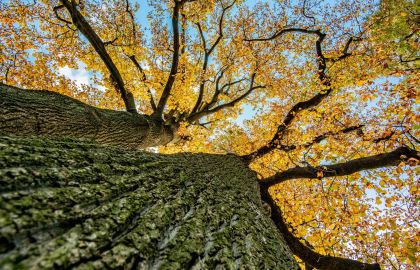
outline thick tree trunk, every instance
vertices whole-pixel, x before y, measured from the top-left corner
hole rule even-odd
[[[282,237],[269,217],[265,214],[261,204],[256,176],[237,157],[228,155],[189,154],[164,155],[102,147],[92,143],[65,139],[56,141],[39,138],[1,137],[0,144],[0,269],[119,269],[299,269]]]
[[[91,139],[103,144],[133,148],[141,148],[166,144],[173,140],[175,131],[172,127],[166,126],[160,121],[146,115],[95,108],[69,97],[52,92],[35,90],[25,90],[5,85],[0,83],[0,134],[40,135],[73,137]]]

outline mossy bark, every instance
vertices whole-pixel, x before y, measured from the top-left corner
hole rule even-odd
[[[0,82],[0,135],[24,135],[61,136],[88,139],[107,145],[129,148],[142,148],[167,144],[176,138],[176,126],[165,125],[161,119],[157,119],[147,115],[97,108],[81,102],[75,99],[53,92],[41,90],[26,90],[5,85]]]
[[[0,143],[0,269],[197,269],[299,269],[291,253],[269,217],[265,215],[260,200],[256,176],[237,157],[228,155],[188,154],[164,155],[102,147],[89,142],[64,139],[57,141],[38,138],[2,137]]]

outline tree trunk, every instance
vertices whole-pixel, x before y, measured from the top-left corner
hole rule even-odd
[[[299,269],[290,251],[269,217],[265,214],[260,201],[256,176],[234,155],[186,154],[164,155],[103,147],[90,142],[67,139],[56,141],[38,137],[28,138],[1,136],[0,144],[0,269],[7,269],[166,269]]]
[[[176,129],[165,125],[161,121],[146,115],[102,109],[91,106],[69,97],[52,92],[37,90],[25,90],[5,85],[0,83],[0,134],[40,135],[72,137],[89,139],[104,144],[130,148],[142,148],[166,144],[173,140]]]

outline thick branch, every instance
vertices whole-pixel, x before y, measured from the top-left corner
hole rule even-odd
[[[105,64],[109,71],[112,79],[124,102],[127,111],[133,113],[137,113],[135,105],[134,98],[131,92],[127,91],[124,85],[124,82],[119,71],[109,55],[106,50],[104,42],[100,38],[74,4],[69,2],[68,0],[60,0],[63,5],[69,12],[72,18],[73,23],[78,29],[88,40],[100,57]]]
[[[175,81],[175,78],[178,71],[179,61],[180,54],[179,53],[180,46],[179,27],[179,20],[180,8],[182,3],[176,0],[175,0],[175,4],[173,10],[172,18],[173,40],[173,49],[172,64],[171,68],[166,84],[164,88],[161,96],[158,103],[157,108],[154,115],[161,119],[166,103],[169,98],[171,90]]]
[[[48,91],[25,90],[0,84],[0,134],[13,134],[23,136],[41,135],[45,136],[81,138],[92,140],[104,144],[127,148],[142,148],[167,144],[175,138],[176,128],[165,124],[163,122],[146,115],[102,109],[91,106],[69,97]]]
[[[369,264],[360,262],[355,260],[338,257],[334,257],[320,254],[309,248],[290,232],[286,224],[283,219],[281,211],[274,200],[269,194],[268,187],[262,185],[260,191],[262,200],[268,204],[271,210],[271,217],[279,231],[280,231],[292,252],[306,263],[317,269],[324,270],[352,270],[356,269],[373,270],[379,270],[380,268],[379,264]]]
[[[392,166],[396,166],[402,161],[408,158],[413,158],[420,159],[419,154],[417,151],[404,146],[390,152],[352,160],[345,162],[332,165],[326,165],[315,167],[294,167],[282,172],[277,173],[270,177],[263,180],[261,184],[268,187],[291,179],[307,178],[311,179],[336,176],[343,176],[352,174],[360,171]]]

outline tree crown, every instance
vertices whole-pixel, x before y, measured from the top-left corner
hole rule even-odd
[[[231,153],[241,156],[268,186],[295,236],[310,243],[318,253],[332,255],[343,254],[369,262],[378,262],[388,268],[415,267],[418,250],[418,202],[419,191],[414,172],[410,166],[417,164],[418,122],[416,99],[419,63],[418,52],[419,9],[414,1],[385,0],[381,1],[289,1],[185,0],[149,1],[148,25],[142,24],[138,14],[146,5],[145,1],[131,2],[124,0],[101,1],[87,0],[33,1],[17,0],[1,3],[0,32],[0,80],[7,84],[55,91],[99,107],[149,115],[177,127],[181,140],[176,143],[160,147],[161,152],[169,153],[181,151]],[[59,72],[64,68],[76,69],[81,67],[89,71],[91,84],[78,84]],[[393,165],[397,168],[382,168]]]

